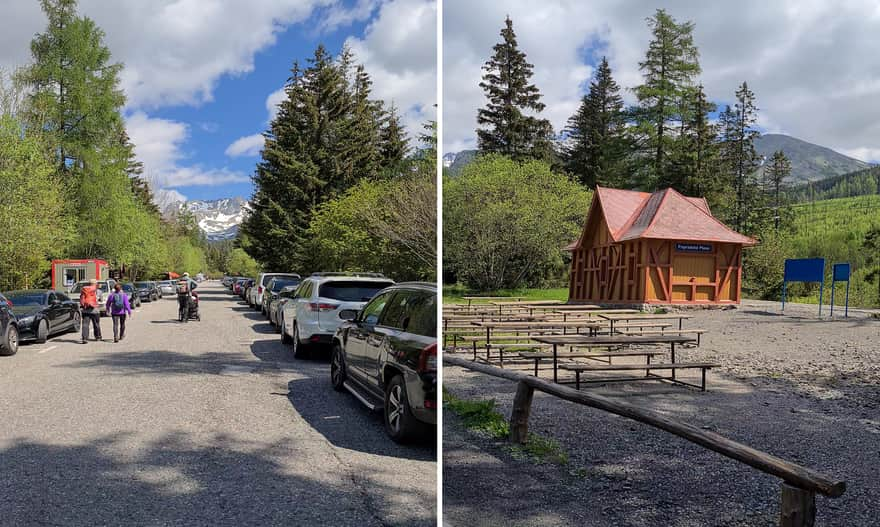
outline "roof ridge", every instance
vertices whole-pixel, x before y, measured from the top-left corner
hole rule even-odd
[[[656,222],[659,215],[669,195],[669,192],[674,189],[668,187],[661,191],[657,191],[654,193],[662,192],[663,196],[658,204],[650,221],[646,227],[642,230],[642,235],[650,231]]]
[[[715,217],[710,213],[697,206],[687,199],[685,200],[688,204],[696,209],[727,231],[736,234],[745,238],[749,240],[754,243],[758,243],[755,239],[738,232],[732,229]],[[670,187],[666,190],[671,190],[683,198],[688,198]],[[708,210],[708,203],[704,196],[702,199],[706,202],[707,208]]]

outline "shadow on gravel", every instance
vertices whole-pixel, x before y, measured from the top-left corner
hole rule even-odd
[[[195,355],[171,351],[153,350],[130,352],[115,352],[80,360],[69,364],[57,366],[67,368],[102,368],[113,374],[126,375],[142,375],[147,374],[162,375],[175,374],[179,375],[214,374],[220,373],[229,366],[257,369],[269,367],[251,359],[233,359],[228,353],[214,352]]]
[[[445,512],[450,520],[477,518],[471,525],[666,525],[683,526],[720,525],[776,525],[780,480],[647,425],[536,392],[530,419],[530,430],[559,441],[571,459],[566,467],[540,467],[512,456],[505,441],[495,442],[462,429],[455,416],[444,413],[444,503],[455,512]],[[847,492],[838,500],[817,496],[817,525],[867,525],[880,496],[875,466],[863,460],[880,450],[880,424],[856,419],[852,413],[829,402],[801,396],[783,383],[766,384],[757,381],[729,388],[711,384],[708,393],[679,389],[677,393],[632,397],[628,402],[673,417],[847,482]],[[450,372],[446,387],[458,397],[495,400],[502,415],[509,416],[516,384],[482,375]],[[626,387],[595,390],[605,396]],[[516,509],[504,505],[516,501]]]
[[[3,498],[0,502],[0,517],[5,525],[56,525],[79,526],[106,525],[298,525],[377,526],[386,524],[380,519],[384,514],[373,509],[377,504],[352,485],[332,485],[303,463],[295,474],[278,460],[303,458],[308,452],[293,440],[278,444],[246,442],[221,434],[195,437],[177,432],[147,444],[143,451],[130,452],[125,434],[110,435],[82,444],[60,446],[19,439],[12,447],[0,451],[0,471],[3,475]],[[409,493],[408,489],[369,480],[368,485],[388,503],[386,509],[394,512],[394,524],[427,525],[432,518],[418,518],[413,511],[391,509],[393,503]]]
[[[371,454],[426,461],[436,461],[436,450],[434,440],[411,445],[399,445],[387,438],[381,413],[370,411],[348,392],[335,392],[330,383],[329,367],[326,354],[313,351],[308,359],[294,359],[290,350],[278,341],[256,341],[251,346],[252,353],[261,360],[277,364],[287,373],[295,373],[297,378],[289,381],[287,397],[293,407],[307,423],[335,446]]]

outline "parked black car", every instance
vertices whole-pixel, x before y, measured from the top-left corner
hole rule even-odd
[[[134,285],[138,292],[140,300],[150,302],[158,300],[160,298],[160,294],[155,282],[142,281],[140,282],[135,282]]]
[[[74,301],[63,293],[51,290],[39,289],[41,290],[20,290],[5,292],[4,294],[17,321],[17,327],[19,334],[19,341],[34,340],[40,343],[44,342],[53,334],[68,331],[79,331],[81,322],[81,316],[78,301]]]
[[[334,336],[331,360],[331,381],[335,390],[340,391],[347,389],[371,409],[383,408],[386,432],[396,442],[404,442],[420,437],[427,437],[436,424],[437,398],[436,374],[437,370],[437,292],[435,283],[400,283],[382,290],[373,297],[359,313],[339,313],[348,320],[341,325]]]
[[[12,311],[10,302],[0,293],[0,355],[7,356],[13,355],[18,351],[19,336],[16,318]]]
[[[121,286],[124,293],[128,296],[130,307],[134,309],[141,306],[141,302],[140,295],[135,287],[133,283],[125,283]]]

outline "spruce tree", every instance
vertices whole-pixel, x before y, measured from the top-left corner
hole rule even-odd
[[[383,109],[381,103],[370,99],[370,78],[361,66],[354,66],[354,57],[345,48],[336,61],[323,46],[319,46],[304,69],[295,62],[286,89],[287,98],[279,105],[279,112],[264,135],[266,140],[254,177],[255,191],[251,203],[252,209],[241,227],[243,248],[267,269],[295,269],[301,272],[309,272],[320,263],[311,261],[306,231],[315,208],[322,203],[338,195],[362,179],[375,177],[381,172],[380,125]]]
[[[484,72],[480,86],[484,91],[488,100],[486,107],[478,110],[477,121],[481,128],[477,129],[479,151],[500,153],[517,160],[532,158],[549,160],[553,157],[552,126],[548,120],[523,113],[529,111],[536,113],[543,111],[545,105],[540,102],[541,95],[537,87],[529,82],[533,72],[533,65],[527,62],[525,54],[518,47],[511,19],[506,17],[505,28],[501,30],[502,41],[493,47],[494,54],[483,66]]]
[[[716,110],[716,105],[707,99],[702,84],[686,92],[686,96],[682,103],[682,120],[678,139],[678,145],[670,159],[672,169],[667,175],[667,180],[673,188],[687,195],[706,197],[713,209],[723,200],[724,187],[718,177],[718,165],[717,126],[710,121],[709,115]]]
[[[603,56],[587,94],[583,97],[577,113],[570,118],[566,130],[569,137],[568,144],[564,149],[564,160],[565,168],[583,183],[591,188],[600,185],[615,187],[627,187],[630,183],[628,162],[631,146],[626,125],[626,115],[618,84],[614,80],[607,59]]]
[[[648,187],[663,187],[674,183],[669,158],[680,145],[673,131],[676,122],[682,122],[682,101],[687,100],[694,85],[694,80],[701,71],[698,60],[699,54],[693,40],[692,32],[694,27],[693,22],[677,23],[664,9],[658,9],[653,17],[647,20],[653,36],[643,61],[638,64],[645,81],[634,89],[639,105],[635,110],[637,129],[642,138],[644,154],[650,161],[642,178],[642,185]]]
[[[754,94],[744,81],[736,92],[736,102],[733,108],[728,105],[719,117],[721,129],[721,154],[728,181],[732,186],[735,199],[732,214],[735,229],[746,232],[757,232],[763,200],[756,177],[759,161],[754,146],[754,140],[760,135],[756,127],[758,110],[755,104]]]
[[[778,232],[780,225],[780,219],[782,200],[781,190],[785,179],[790,176],[791,170],[791,163],[782,150],[776,150],[770,160],[770,165],[765,169],[766,179],[772,193],[774,216],[774,229]]]
[[[393,104],[384,117],[381,127],[380,134],[380,145],[381,165],[387,170],[394,172],[399,171],[402,165],[408,156],[410,151],[408,139],[400,117],[395,106]]]

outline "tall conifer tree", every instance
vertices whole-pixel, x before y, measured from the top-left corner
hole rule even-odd
[[[791,170],[791,163],[782,150],[776,150],[770,160],[769,165],[765,170],[765,175],[768,185],[769,191],[772,195],[774,215],[774,229],[778,232],[780,225],[782,200],[783,198],[781,192],[786,178],[790,176]]]
[[[477,121],[480,126],[477,131],[479,149],[483,152],[497,152],[518,160],[530,158],[549,159],[553,158],[552,127],[548,120],[523,113],[530,111],[539,114],[544,108],[539,90],[530,80],[533,73],[533,65],[527,62],[525,54],[518,47],[511,19],[506,17],[505,28],[501,30],[502,41],[493,47],[494,54],[483,66],[484,72],[480,86],[484,91],[488,100],[486,107],[478,110]]]
[[[729,105],[720,115],[722,160],[735,196],[732,218],[735,228],[745,232],[754,232],[759,227],[758,222],[763,199],[756,177],[759,161],[753,142],[760,134],[755,127],[757,120],[757,110],[754,94],[744,81],[735,93],[736,103],[732,109]]]
[[[596,185],[616,187],[627,187],[630,183],[627,161],[629,157],[631,146],[626,127],[626,118],[623,100],[619,92],[619,86],[613,78],[607,59],[603,57],[588,92],[583,98],[577,113],[570,118],[566,130],[569,137],[568,145],[564,149],[564,162],[566,169],[586,185],[594,189]]]
[[[637,127],[642,139],[643,154],[650,160],[646,173],[642,175],[642,185],[648,187],[659,187],[668,186],[672,183],[670,171],[670,157],[675,149],[680,148],[674,131],[675,123],[682,121],[682,101],[687,100],[694,85],[694,80],[701,71],[698,60],[699,54],[693,40],[692,32],[694,27],[692,22],[678,23],[661,8],[647,21],[653,35],[644,61],[638,63],[645,82],[634,89],[639,105],[635,113]]]

